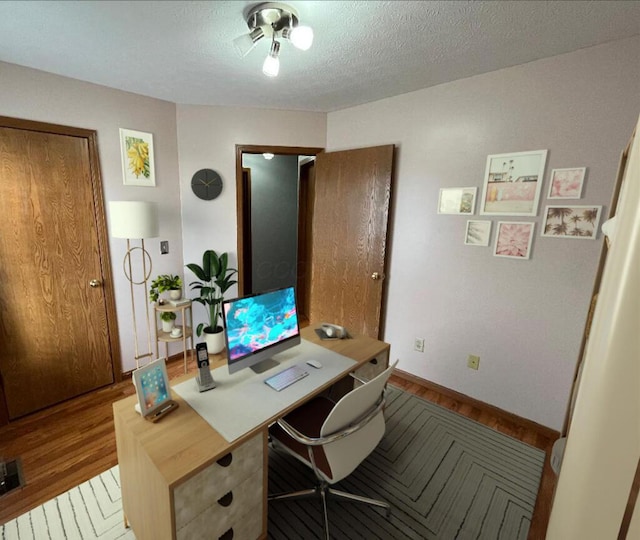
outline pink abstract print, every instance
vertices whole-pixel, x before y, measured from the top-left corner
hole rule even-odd
[[[576,199],[581,197],[582,188],[585,171],[584,167],[574,169],[557,169],[553,171],[552,176],[549,198],[571,198]]]
[[[495,255],[500,256],[520,258],[529,258],[529,250],[533,229],[533,223],[527,223],[501,222],[498,227],[498,231],[495,250]]]

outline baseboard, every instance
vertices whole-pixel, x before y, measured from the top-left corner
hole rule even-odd
[[[392,374],[411,383],[417,384],[427,389],[435,391],[441,394],[473,407],[490,412],[496,416],[506,420],[527,429],[535,431],[541,435],[553,440],[560,438],[560,433],[557,431],[499,408],[476,399],[414,375],[395,368]]]

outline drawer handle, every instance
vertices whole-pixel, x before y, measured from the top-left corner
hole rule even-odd
[[[232,464],[233,456],[231,452],[216,461],[221,467],[227,467]]]
[[[218,540],[232,540],[234,536],[233,529],[234,528],[231,528],[218,538],[220,539]]]
[[[376,365],[378,364],[378,362],[377,358],[373,358],[370,362],[371,364]]]
[[[233,499],[233,495],[232,491],[230,491],[222,497],[217,501],[220,506],[227,507],[232,503]]]

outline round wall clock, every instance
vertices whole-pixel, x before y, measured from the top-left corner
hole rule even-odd
[[[194,174],[191,181],[191,187],[194,194],[199,198],[203,200],[213,200],[221,193],[223,185],[220,175],[215,171],[211,169],[201,169]]]

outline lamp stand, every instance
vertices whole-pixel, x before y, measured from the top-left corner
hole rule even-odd
[[[130,284],[130,291],[133,321],[135,356],[136,368],[139,368],[139,360],[144,358],[153,356],[151,345],[151,332],[149,308],[148,295],[148,280],[151,274],[152,266],[151,255],[145,250],[144,239],[141,239],[141,247],[131,247],[131,241],[127,238],[127,251],[124,258],[123,263],[124,272]],[[137,320],[134,295],[134,285],[143,285],[144,289],[145,307],[147,338],[147,353],[140,354],[139,350]],[[131,253],[137,250],[141,250],[143,277],[142,281],[134,281],[132,272]],[[148,271],[147,268],[147,259],[148,261]]]

